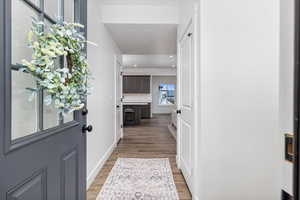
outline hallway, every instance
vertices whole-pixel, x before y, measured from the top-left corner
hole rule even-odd
[[[120,157],[133,158],[169,158],[173,173],[174,179],[179,196],[180,200],[191,200],[191,196],[184,179],[182,175],[176,166],[176,142],[173,137],[170,133],[167,126],[170,120],[170,115],[154,115],[152,119],[142,121],[141,125],[132,127],[128,127],[124,129],[124,137],[119,143],[117,147],[103,167],[102,169],[89,189],[87,193],[87,200],[95,200],[116,160]]]

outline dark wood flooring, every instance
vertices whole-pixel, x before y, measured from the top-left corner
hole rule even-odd
[[[120,142],[102,169],[97,176],[95,180],[92,184],[87,193],[87,200],[95,200],[111,170],[114,164],[118,157],[137,158],[169,158],[171,164],[174,180],[176,185],[180,200],[191,200],[192,198],[182,174],[176,167],[176,142],[173,137],[170,133],[167,126],[170,122],[170,115],[155,115],[152,119],[146,120],[142,120],[141,125],[129,127],[124,128],[124,138]]]

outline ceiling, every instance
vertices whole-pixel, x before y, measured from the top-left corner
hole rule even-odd
[[[110,5],[143,5],[177,5],[178,1],[179,0],[102,0],[103,4]]]
[[[177,59],[176,55],[123,55],[123,59],[122,59],[124,68],[125,67],[139,67],[137,68],[159,67],[170,68],[170,67],[174,68],[176,67]]]
[[[111,34],[114,40],[120,49],[123,54],[129,54],[138,55],[151,54],[149,55],[158,54],[176,54],[177,25],[173,24],[105,24],[105,25]]]

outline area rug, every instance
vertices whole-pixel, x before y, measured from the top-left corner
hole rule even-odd
[[[168,158],[158,159],[147,159],[125,158],[119,158],[116,162],[114,166],[100,192],[96,200],[179,200],[178,194],[176,188],[173,178],[169,160]]]

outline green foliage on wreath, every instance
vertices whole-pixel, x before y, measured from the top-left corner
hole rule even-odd
[[[31,89],[31,91],[36,92],[41,89],[47,94],[44,100],[46,105],[54,104],[57,109],[62,113],[67,113],[81,109],[84,105],[89,88],[88,89],[87,82],[90,74],[88,68],[86,57],[83,53],[86,42],[84,35],[81,31],[84,27],[82,24],[63,22],[47,26],[42,22],[33,19],[31,31],[28,34],[28,39],[29,47],[33,50],[32,61],[22,60],[23,65],[25,66],[24,70],[30,73],[37,81],[37,89]],[[65,62],[64,66],[60,66],[59,63],[61,58],[64,58]]]

